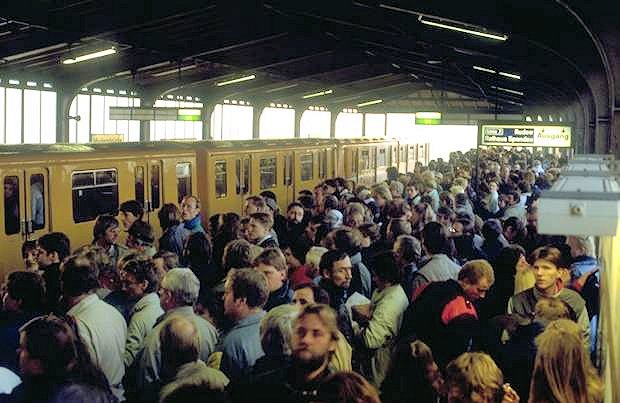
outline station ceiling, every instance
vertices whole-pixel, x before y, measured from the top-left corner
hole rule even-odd
[[[588,29],[615,26],[618,6],[601,1],[559,0],[398,1],[394,0],[173,0],[20,0],[0,6],[0,77],[49,80],[72,92],[89,85],[137,89],[142,94],[155,98],[165,94],[195,95],[214,100],[234,98],[265,102],[351,106],[381,98],[384,102],[423,99],[441,108],[494,110],[503,113],[521,113],[529,107],[565,106],[577,100],[579,94],[588,91],[587,77],[606,68]],[[117,54],[73,64],[63,64],[63,60],[113,47]],[[497,40],[442,28],[437,24],[507,36],[507,40]],[[216,83],[255,74],[254,79],[220,87]],[[326,96],[303,99],[306,95],[331,90]]]

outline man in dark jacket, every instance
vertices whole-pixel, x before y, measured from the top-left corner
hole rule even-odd
[[[38,250],[38,262],[40,270],[42,270],[46,288],[46,312],[58,312],[60,305],[60,297],[61,293],[60,286],[60,265],[63,261],[70,253],[70,242],[68,238],[64,233],[58,232],[53,232],[44,235],[39,238],[37,242]]]
[[[293,296],[293,292],[288,279],[288,269],[285,258],[281,251],[276,248],[266,248],[254,261],[255,268],[266,276],[269,288],[269,296],[264,308],[266,312],[277,306],[291,303]]]
[[[478,316],[473,302],[485,297],[486,293],[494,281],[494,274],[492,268],[486,260],[473,260],[466,263],[459,272],[457,281],[453,280],[429,283],[424,289],[420,291],[406,312],[401,331],[401,336],[407,338],[414,336],[428,345],[431,349],[436,362],[441,369],[449,362],[462,353],[468,351],[478,331]]]

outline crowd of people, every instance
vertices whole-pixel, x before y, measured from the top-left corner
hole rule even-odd
[[[537,230],[538,198],[558,178],[561,161],[553,156],[513,150],[491,149],[465,153],[457,152],[405,174],[389,167],[387,181],[369,187],[341,178],[328,179],[311,189],[300,191],[296,200],[281,211],[275,194],[269,190],[246,199],[242,214],[231,212],[203,218],[200,198],[187,195],[179,205],[165,204],[157,214],[163,235],[157,240],[152,223],[143,222],[143,208],[137,200],[123,201],[117,216],[101,215],[94,224],[92,244],[75,247],[64,233],[52,232],[23,244],[24,267],[9,274],[4,286],[0,322],[0,402],[281,402],[378,402],[601,403],[604,387],[596,369],[599,268],[591,237],[540,235]]]

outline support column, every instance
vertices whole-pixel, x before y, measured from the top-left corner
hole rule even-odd
[[[366,127],[366,114],[362,112],[361,114],[362,116],[362,122],[361,137],[366,137],[365,129]]]
[[[620,107],[616,107],[613,112],[612,135],[616,136],[620,135]],[[615,148],[611,151],[616,155],[616,158],[620,158],[620,148],[618,139],[617,137],[613,139],[612,144]]]
[[[300,138],[301,136],[300,127],[301,123],[301,119],[305,110],[301,110],[298,108],[295,109],[294,124],[294,137],[296,138]]]
[[[215,106],[214,104],[203,104],[202,115],[202,140],[212,140],[211,125],[211,119]]]
[[[56,143],[69,143],[69,125],[70,121],[69,116],[70,107],[74,97],[76,94],[72,92],[59,91],[57,92],[56,115]]]
[[[260,118],[264,109],[267,106],[264,104],[257,104],[253,105],[253,111],[252,134],[252,138],[255,139],[259,139],[260,129]]]
[[[150,126],[150,121],[140,121],[140,142],[146,142],[151,141]],[[154,106],[154,102],[150,100],[141,99],[141,104],[140,102],[141,107],[147,108],[151,108]]]
[[[332,108],[331,112],[330,121],[330,138],[335,138],[336,136],[336,121],[338,116],[341,111],[341,108]]]

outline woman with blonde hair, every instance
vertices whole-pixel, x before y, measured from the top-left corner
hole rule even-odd
[[[537,337],[536,341],[538,349],[532,378],[528,403],[598,403],[603,401],[603,383],[592,366],[587,351],[584,347],[581,329],[575,322],[567,319],[559,319],[549,324],[543,333]]]
[[[448,403],[519,403],[519,397],[509,384],[503,384],[503,374],[491,357],[485,353],[475,352],[465,352],[447,365],[446,372],[446,378],[445,383]]]

